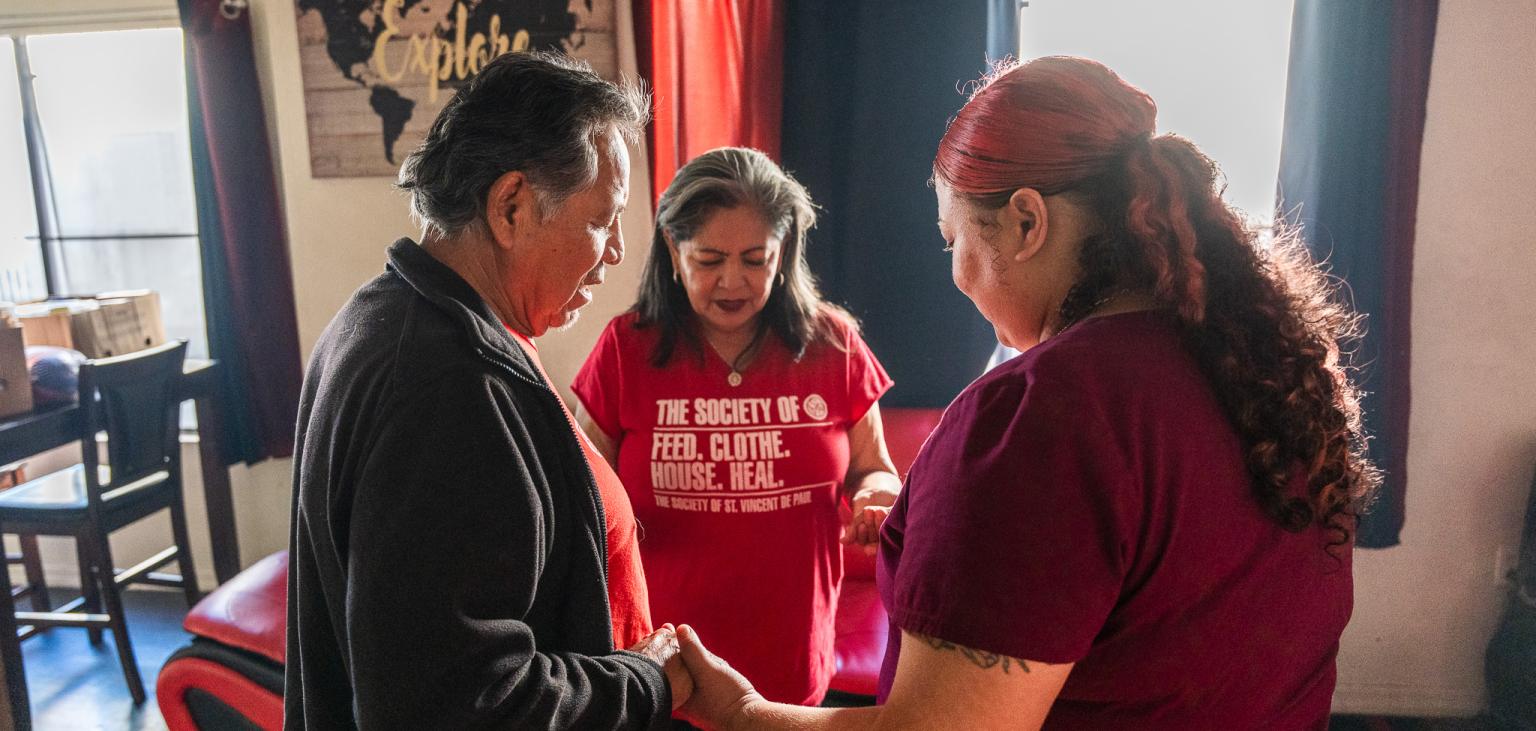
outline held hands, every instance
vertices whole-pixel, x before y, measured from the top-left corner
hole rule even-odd
[[[844,525],[840,539],[843,544],[861,546],[867,555],[874,556],[878,550],[880,530],[890,511],[897,497],[897,493],[878,487],[865,487],[855,494],[851,501],[852,514],[848,522]]]
[[[678,712],[683,718],[703,729],[732,729],[749,713],[752,706],[767,703],[747,679],[724,661],[707,650],[691,627],[685,624],[677,627],[677,637],[681,647],[680,656],[692,678],[692,694]]]
[[[672,710],[676,711],[688,701],[694,690],[694,683],[689,673],[683,664],[677,632],[671,623],[666,623],[627,650],[644,656],[662,666],[671,689],[672,701]]]
[[[686,624],[676,628],[667,622],[628,650],[649,658],[663,667],[672,693],[672,710],[702,729],[725,729],[747,708],[755,703],[765,702],[746,678],[704,647],[697,634]]]

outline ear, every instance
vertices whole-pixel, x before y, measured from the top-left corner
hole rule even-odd
[[[510,248],[514,233],[519,226],[530,226],[536,223],[539,214],[532,188],[524,174],[519,171],[511,171],[501,175],[492,185],[487,194],[485,219],[491,237],[499,248],[505,249]]]
[[[999,212],[999,218],[1005,234],[1015,240],[1013,259],[1020,262],[1026,261],[1038,254],[1045,246],[1049,226],[1048,211],[1043,196],[1034,188],[1020,188],[1011,195],[1007,203]]]
[[[679,248],[670,232],[663,230],[662,233],[671,262],[674,274],[674,277],[680,277],[681,269],[681,265]]]

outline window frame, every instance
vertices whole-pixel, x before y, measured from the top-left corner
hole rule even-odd
[[[59,231],[56,210],[50,205],[55,199],[51,184],[51,172],[46,167],[46,143],[41,133],[42,125],[25,48],[27,37],[60,34],[182,28],[175,2],[167,0],[112,0],[113,5],[93,8],[80,7],[60,12],[43,3],[51,0],[22,0],[19,12],[0,11],[0,36],[11,39],[17,59],[16,69],[27,155],[28,172],[38,218],[36,234],[25,237],[28,242],[36,242],[42,252],[46,295],[50,299],[85,294],[67,291],[62,263],[64,258],[63,244],[70,241],[106,240],[125,241],[134,240],[201,239],[201,231],[183,232],[143,232],[70,236]],[[181,416],[181,442],[196,440],[196,415],[190,403],[184,403]],[[208,341],[204,311],[204,343]],[[94,1],[80,3],[103,5]]]
[[[26,238],[38,244],[42,257],[46,297],[51,298],[75,296],[82,293],[70,291],[65,281],[63,245],[71,241],[198,240],[200,232],[147,232],[77,235],[69,235],[62,231],[58,217],[54,182],[35,92],[27,47],[27,38],[43,33],[0,30],[0,34],[10,38],[13,46],[27,156],[27,163],[36,214],[37,234]],[[134,27],[90,27],[74,30],[52,29],[48,32],[103,32],[171,27],[178,27],[173,23],[149,23]]]

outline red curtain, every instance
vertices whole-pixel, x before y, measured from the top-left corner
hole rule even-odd
[[[205,308],[210,354],[222,365],[226,460],[249,463],[291,455],[302,373],[295,303],[285,229],[256,70],[249,9],[216,0],[179,0],[185,46],[190,137],[201,246]]]
[[[651,82],[655,99],[655,112],[651,133],[653,200],[669,185],[677,168],[700,153],[719,146],[755,147],[777,160],[779,156],[783,74],[784,0],[640,0],[635,3],[637,47],[641,72]]]

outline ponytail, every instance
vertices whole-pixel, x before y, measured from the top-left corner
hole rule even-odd
[[[1200,365],[1244,445],[1244,458],[1258,503],[1267,515],[1291,531],[1319,523],[1335,530],[1340,544],[1352,536],[1353,514],[1380,479],[1377,470],[1365,457],[1358,393],[1340,359],[1341,348],[1360,334],[1360,318],[1334,300],[1334,287],[1293,232],[1283,231],[1268,248],[1259,244],[1258,237],[1222,199],[1220,169],[1186,138],[1163,134],[1127,159],[1122,241],[1128,258],[1140,253],[1147,269],[1154,273],[1152,288],[1158,301],[1177,315],[1184,341]],[[1079,263],[1085,272],[1105,267],[1085,249]],[[1099,200],[1100,211],[1120,209],[1117,201]]]
[[[1242,442],[1254,495],[1262,511],[1285,529],[1298,531],[1315,524],[1333,530],[1336,546],[1352,539],[1354,515],[1379,481],[1379,473],[1365,456],[1358,393],[1339,355],[1359,333],[1359,318],[1333,298],[1334,288],[1292,232],[1282,230],[1268,247],[1223,200],[1220,168],[1187,139],[1170,134],[1153,137],[1156,108],[1150,98],[1095,61],[1054,56],[994,72],[959,113],[942,140],[934,169],[951,188],[984,206],[1021,187],[1078,198],[1103,225],[1079,247],[1079,278],[1061,305],[1061,323],[1076,322],[1115,291],[1134,289],[1151,292],[1160,306],[1176,315],[1183,341],[1200,366]]]

